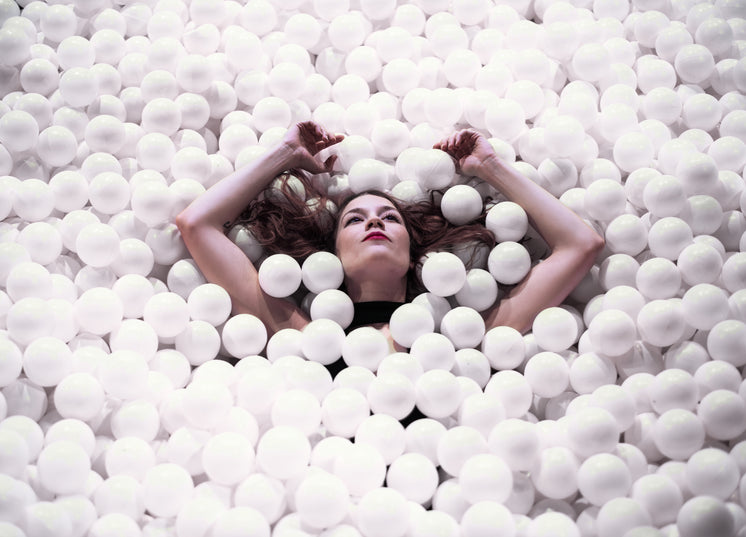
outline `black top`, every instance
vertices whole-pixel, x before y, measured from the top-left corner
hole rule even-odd
[[[354,314],[352,322],[345,331],[348,333],[357,328],[363,326],[380,323],[388,323],[394,311],[399,307],[405,303],[401,302],[380,301],[371,301],[367,302],[362,302],[354,303]]]

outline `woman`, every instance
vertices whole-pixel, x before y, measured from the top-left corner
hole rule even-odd
[[[193,258],[207,279],[225,288],[232,298],[234,313],[252,313],[264,322],[269,336],[283,328],[302,329],[310,320],[303,310],[289,301],[271,297],[261,290],[256,269],[243,252],[225,236],[225,227],[239,217],[249,201],[256,200],[269,184],[285,170],[298,169],[314,174],[332,172],[335,156],[322,161],[318,155],[321,151],[341,141],[343,136],[329,133],[312,121],[291,126],[280,144],[213,186],[176,217],[176,223]],[[524,333],[531,328],[534,317],[543,309],[560,304],[589,270],[604,243],[601,237],[553,196],[502,161],[485,138],[476,132],[465,130],[453,134],[435,145],[455,159],[458,168],[463,175],[479,177],[525,209],[531,223],[550,247],[552,253],[538,265],[501,300],[483,314],[487,329],[500,325],[510,326]],[[344,267],[346,291],[355,303],[376,301],[401,302],[407,298],[407,287],[417,258],[412,255],[412,236],[402,211],[393,199],[380,193],[367,193],[353,198],[340,208],[334,234],[334,250]],[[386,322],[377,325],[388,336]]]

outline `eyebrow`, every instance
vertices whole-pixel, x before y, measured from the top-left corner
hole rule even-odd
[[[390,205],[384,205],[376,207],[377,214],[381,214],[392,210],[398,213],[398,210],[394,207]],[[363,215],[365,215],[367,211],[366,211],[361,208],[352,208],[347,210],[343,216],[344,218],[351,213],[357,213]]]

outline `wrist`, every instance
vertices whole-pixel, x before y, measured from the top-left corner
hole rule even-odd
[[[498,169],[502,164],[499,158],[496,154],[489,154],[475,158],[473,162],[466,171],[471,175],[485,180],[486,176]]]
[[[295,166],[299,161],[300,159],[299,153],[300,154],[299,148],[283,141],[276,147],[275,152],[278,159],[284,163],[290,168]]]

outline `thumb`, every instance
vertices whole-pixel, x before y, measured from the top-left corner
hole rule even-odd
[[[309,157],[306,167],[307,170],[315,174],[327,172],[331,171],[334,163],[336,160],[336,156],[332,155],[322,162],[317,156]]]
[[[323,165],[324,169],[323,171],[327,172],[331,172],[335,163],[337,159],[337,155],[331,155],[324,161]]]

